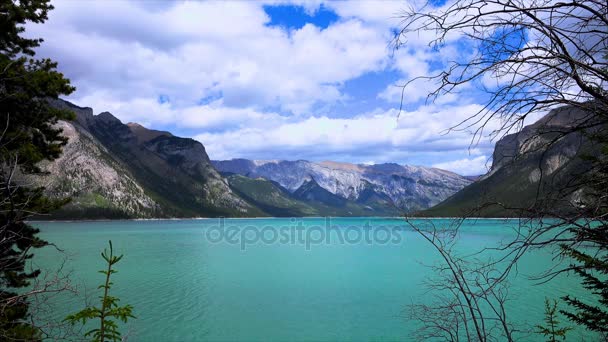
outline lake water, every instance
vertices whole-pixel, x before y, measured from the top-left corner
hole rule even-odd
[[[125,327],[131,341],[184,341],[217,340],[244,341],[325,340],[408,341],[419,324],[407,318],[407,305],[426,301],[430,295],[422,283],[431,271],[424,265],[439,260],[436,251],[400,219],[339,218],[327,223],[325,219],[277,219],[182,220],[150,221],[67,222],[35,222],[43,238],[65,250],[61,253],[50,247],[36,252],[35,263],[45,270],[55,270],[68,257],[64,270],[72,270],[71,279],[80,285],[81,292],[95,297],[103,276],[96,271],[104,267],[99,253],[111,239],[116,251],[125,255],[117,266],[119,272],[113,278],[113,294],[134,307],[137,318]],[[545,297],[556,299],[566,294],[580,291],[577,277],[562,277],[547,284],[537,286],[525,276],[534,274],[551,264],[551,254],[536,252],[520,261],[518,275],[511,278],[511,301],[508,307],[511,319],[521,324],[534,325],[542,322]],[[500,220],[475,220],[466,222],[461,230],[459,248],[472,251],[492,246],[509,237],[516,222]],[[62,317],[84,307],[83,298],[56,298],[54,317]],[[433,220],[438,225],[449,225],[449,220]],[[539,336],[526,336],[525,340],[545,340]],[[333,230],[329,235],[323,235],[327,225]]]

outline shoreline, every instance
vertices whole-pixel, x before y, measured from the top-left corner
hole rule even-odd
[[[48,223],[66,223],[89,222],[125,222],[148,221],[198,221],[220,219],[222,218],[232,220],[249,220],[272,219],[290,219],[294,218],[299,219],[322,219],[326,218],[339,219],[405,219],[401,216],[388,217],[382,216],[363,216],[359,217],[353,216],[307,216],[297,217],[292,217],[195,217],[173,218],[145,218],[123,219],[69,219],[47,220],[27,220],[24,222],[31,223],[39,222]],[[513,220],[528,219],[526,218],[500,217],[472,217],[463,219],[468,220]],[[410,220],[462,220],[462,217],[415,217]]]

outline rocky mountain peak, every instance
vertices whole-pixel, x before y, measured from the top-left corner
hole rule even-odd
[[[166,131],[161,131],[157,130],[149,129],[137,123],[130,122],[126,124],[134,135],[135,134],[137,138],[140,143],[146,142],[154,139],[160,136],[172,137],[173,135]]]
[[[319,165],[324,166],[330,169],[343,170],[359,172],[362,170],[362,166],[358,164],[354,164],[342,162],[328,161],[323,161],[319,163]]]
[[[520,132],[507,135],[501,139],[496,143],[492,161],[491,173],[527,153],[533,153],[546,150],[550,142],[559,135],[567,132],[570,127],[587,123],[593,120],[593,116],[586,112],[574,107],[564,106],[552,110],[543,117],[534,123],[524,127]]]
[[[96,120],[98,120],[107,124],[122,124],[122,122],[112,114],[109,112],[106,111],[102,112],[96,116]]]
[[[406,210],[422,208],[426,208],[443,200],[472,182],[468,179],[448,171],[432,168],[404,166],[392,163],[388,164],[369,165],[327,161],[321,162],[312,162],[303,160],[289,161],[263,162],[254,160],[238,159],[237,160],[217,161],[212,162],[219,171],[238,174],[253,178],[262,177],[276,182],[293,193],[300,191],[315,184],[326,191],[341,198],[355,201],[372,193],[378,194],[377,198],[389,198],[399,207]]]
[[[48,99],[49,103],[56,108],[68,110],[72,111],[76,116],[76,122],[84,127],[88,127],[89,124],[94,120],[93,109],[89,107],[81,107],[73,104],[67,101],[59,99]]]
[[[317,181],[311,176],[310,179],[306,181],[293,193],[294,197],[302,200],[319,202],[330,206],[339,207],[343,207],[348,201],[344,198],[336,195],[327,190],[319,185]]]
[[[455,216],[520,217],[536,212],[538,206],[544,211],[546,207],[556,212],[572,210],[570,203],[576,203],[585,193],[586,189],[577,179],[588,173],[592,165],[585,157],[601,155],[600,146],[589,139],[589,134],[597,130],[606,129],[605,125],[598,125],[597,114],[570,106],[564,106],[552,110],[536,122],[525,127],[519,132],[505,136],[496,143],[491,171],[447,200],[424,212],[426,216]],[[570,127],[581,127],[581,123],[588,129],[572,131]]]

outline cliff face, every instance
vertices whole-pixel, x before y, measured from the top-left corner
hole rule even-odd
[[[520,216],[521,210],[507,210],[502,207],[527,209],[542,205],[558,205],[568,202],[573,203],[584,194],[584,189],[576,185],[576,181],[586,173],[590,166],[583,156],[588,155],[595,155],[600,151],[589,140],[586,134],[601,128],[593,126],[593,115],[571,107],[560,107],[550,112],[544,117],[533,124],[523,128],[520,132],[506,136],[497,142],[493,155],[493,163],[490,172],[471,185],[465,188],[445,201],[421,214],[431,216],[460,216],[468,213],[474,216]],[[572,127],[591,126],[585,131],[570,132]],[[485,205],[489,203],[500,203],[500,205]],[[565,188],[567,192],[556,190]]]
[[[55,217],[65,218],[130,217],[154,217],[162,215],[162,207],[148,195],[138,183],[135,177],[120,161],[115,159],[103,145],[93,136],[76,123],[61,122],[57,125],[63,129],[63,135],[69,138],[69,143],[64,147],[62,156],[51,163],[47,163],[43,166],[49,173],[38,179],[38,183],[46,187],[46,191],[51,197],[60,198],[71,197],[72,201],[57,213]]]
[[[345,199],[356,201],[363,196],[370,197],[370,191],[376,193],[385,200],[389,199],[400,209],[404,211],[427,208],[445,199],[472,182],[454,173],[440,169],[393,164],[365,165],[331,162],[323,162],[317,163],[303,160],[293,161],[264,161],[240,159],[234,159],[225,161],[213,161],[214,166],[222,172],[234,173],[253,178],[261,177],[278,183],[289,191],[294,192],[312,179],[322,188],[333,194]]]
[[[496,143],[493,155],[493,162],[490,174],[504,166],[511,164],[519,159],[525,158],[530,159],[540,153],[545,155],[543,169],[550,174],[556,170],[574,157],[584,141],[580,133],[566,134],[572,127],[582,125],[589,122],[593,119],[590,114],[577,109],[562,107],[552,111],[536,122],[523,128],[520,132],[506,136]]]
[[[78,107],[64,101],[55,101],[56,106],[69,109],[76,113],[76,120],[70,123],[59,122],[69,140],[61,158],[44,166],[50,172],[39,181],[47,187],[47,192],[53,196],[70,196],[74,198],[72,203],[55,216],[94,217],[132,217],[239,216],[260,214],[258,210],[233,193],[227,183],[212,166],[203,145],[195,140],[176,137],[167,132],[149,130],[137,124],[125,125],[108,111],[94,116],[91,109]]]

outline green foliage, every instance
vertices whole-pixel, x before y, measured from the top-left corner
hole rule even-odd
[[[576,235],[576,240],[584,242],[583,246],[577,247],[570,245],[561,245],[563,254],[572,259],[571,269],[581,278],[581,283],[596,299],[595,304],[591,298],[584,300],[567,295],[562,299],[570,306],[570,310],[560,310],[564,315],[573,322],[584,326],[588,329],[608,335],[608,222],[605,217],[608,212],[608,199],[606,195],[606,189],[608,189],[608,135],[603,129],[589,138],[600,147],[600,154],[585,157],[594,166],[582,181],[588,189],[588,196],[582,203],[585,216],[595,218],[590,225],[583,226],[571,231]]]
[[[18,174],[34,174],[42,172],[36,164],[44,160],[53,160],[59,156],[66,140],[54,125],[60,119],[72,119],[73,113],[54,109],[47,103],[48,99],[56,99],[60,95],[71,93],[74,89],[63,75],[56,71],[57,64],[48,59],[37,60],[32,58],[35,49],[43,40],[22,37],[26,23],[43,23],[47,18],[48,11],[53,8],[47,0],[0,0],[0,191],[2,195],[0,199],[0,340],[41,340],[40,330],[33,327],[26,294],[17,295],[16,289],[27,287],[39,274],[39,270],[25,271],[26,261],[32,257],[31,249],[43,247],[47,243],[37,237],[38,230],[24,222],[30,215],[47,213],[65,204],[66,200],[51,201],[43,195],[43,188],[33,188],[18,182]]]
[[[48,12],[54,8],[47,0],[22,0],[18,2],[10,0],[0,0],[0,11],[2,14],[0,21],[0,51],[8,57],[13,58],[19,54],[23,54],[33,56],[34,54],[33,48],[38,47],[43,40],[41,39],[30,39],[20,36],[26,30],[22,25],[28,22],[37,23],[41,23],[47,20]]]
[[[590,300],[584,301],[568,295],[562,298],[571,308],[571,311],[563,310],[559,310],[571,321],[584,326],[590,330],[608,334],[608,249],[606,248],[608,245],[604,244],[603,250],[601,250],[599,255],[590,255],[586,253],[567,246],[562,246],[563,252],[577,262],[573,267],[575,273],[582,278],[582,285],[591,293],[598,297],[597,303],[589,303]],[[606,232],[604,232],[604,241],[606,241]]]
[[[127,322],[129,318],[136,318],[132,314],[132,305],[118,306],[119,298],[108,295],[113,283],[110,281],[111,275],[117,273],[112,267],[122,259],[123,255],[117,256],[113,255],[112,241],[109,241],[109,251],[105,249],[101,254],[102,258],[107,262],[107,269],[98,271],[106,276],[105,283],[99,286],[98,289],[103,289],[103,296],[99,297],[101,301],[101,307],[88,307],[74,314],[67,316],[65,320],[73,324],[80,322],[84,325],[90,320],[99,320],[100,323],[99,328],[92,329],[85,333],[85,337],[91,337],[93,341],[101,342],[110,341],[120,341],[121,337],[117,323],[112,319],[118,319],[123,322]]]
[[[537,327],[537,333],[548,337],[547,342],[557,342],[559,338],[565,341],[566,337],[566,333],[573,329],[569,327],[559,328],[560,323],[557,318],[557,301],[555,300],[552,301],[547,298],[545,300],[545,326],[539,325]]]
[[[279,185],[264,179],[253,179],[239,175],[231,175],[227,177],[232,189],[242,198],[264,211],[261,215],[282,216],[309,216],[318,214],[317,210],[303,202],[291,197],[290,193]]]

